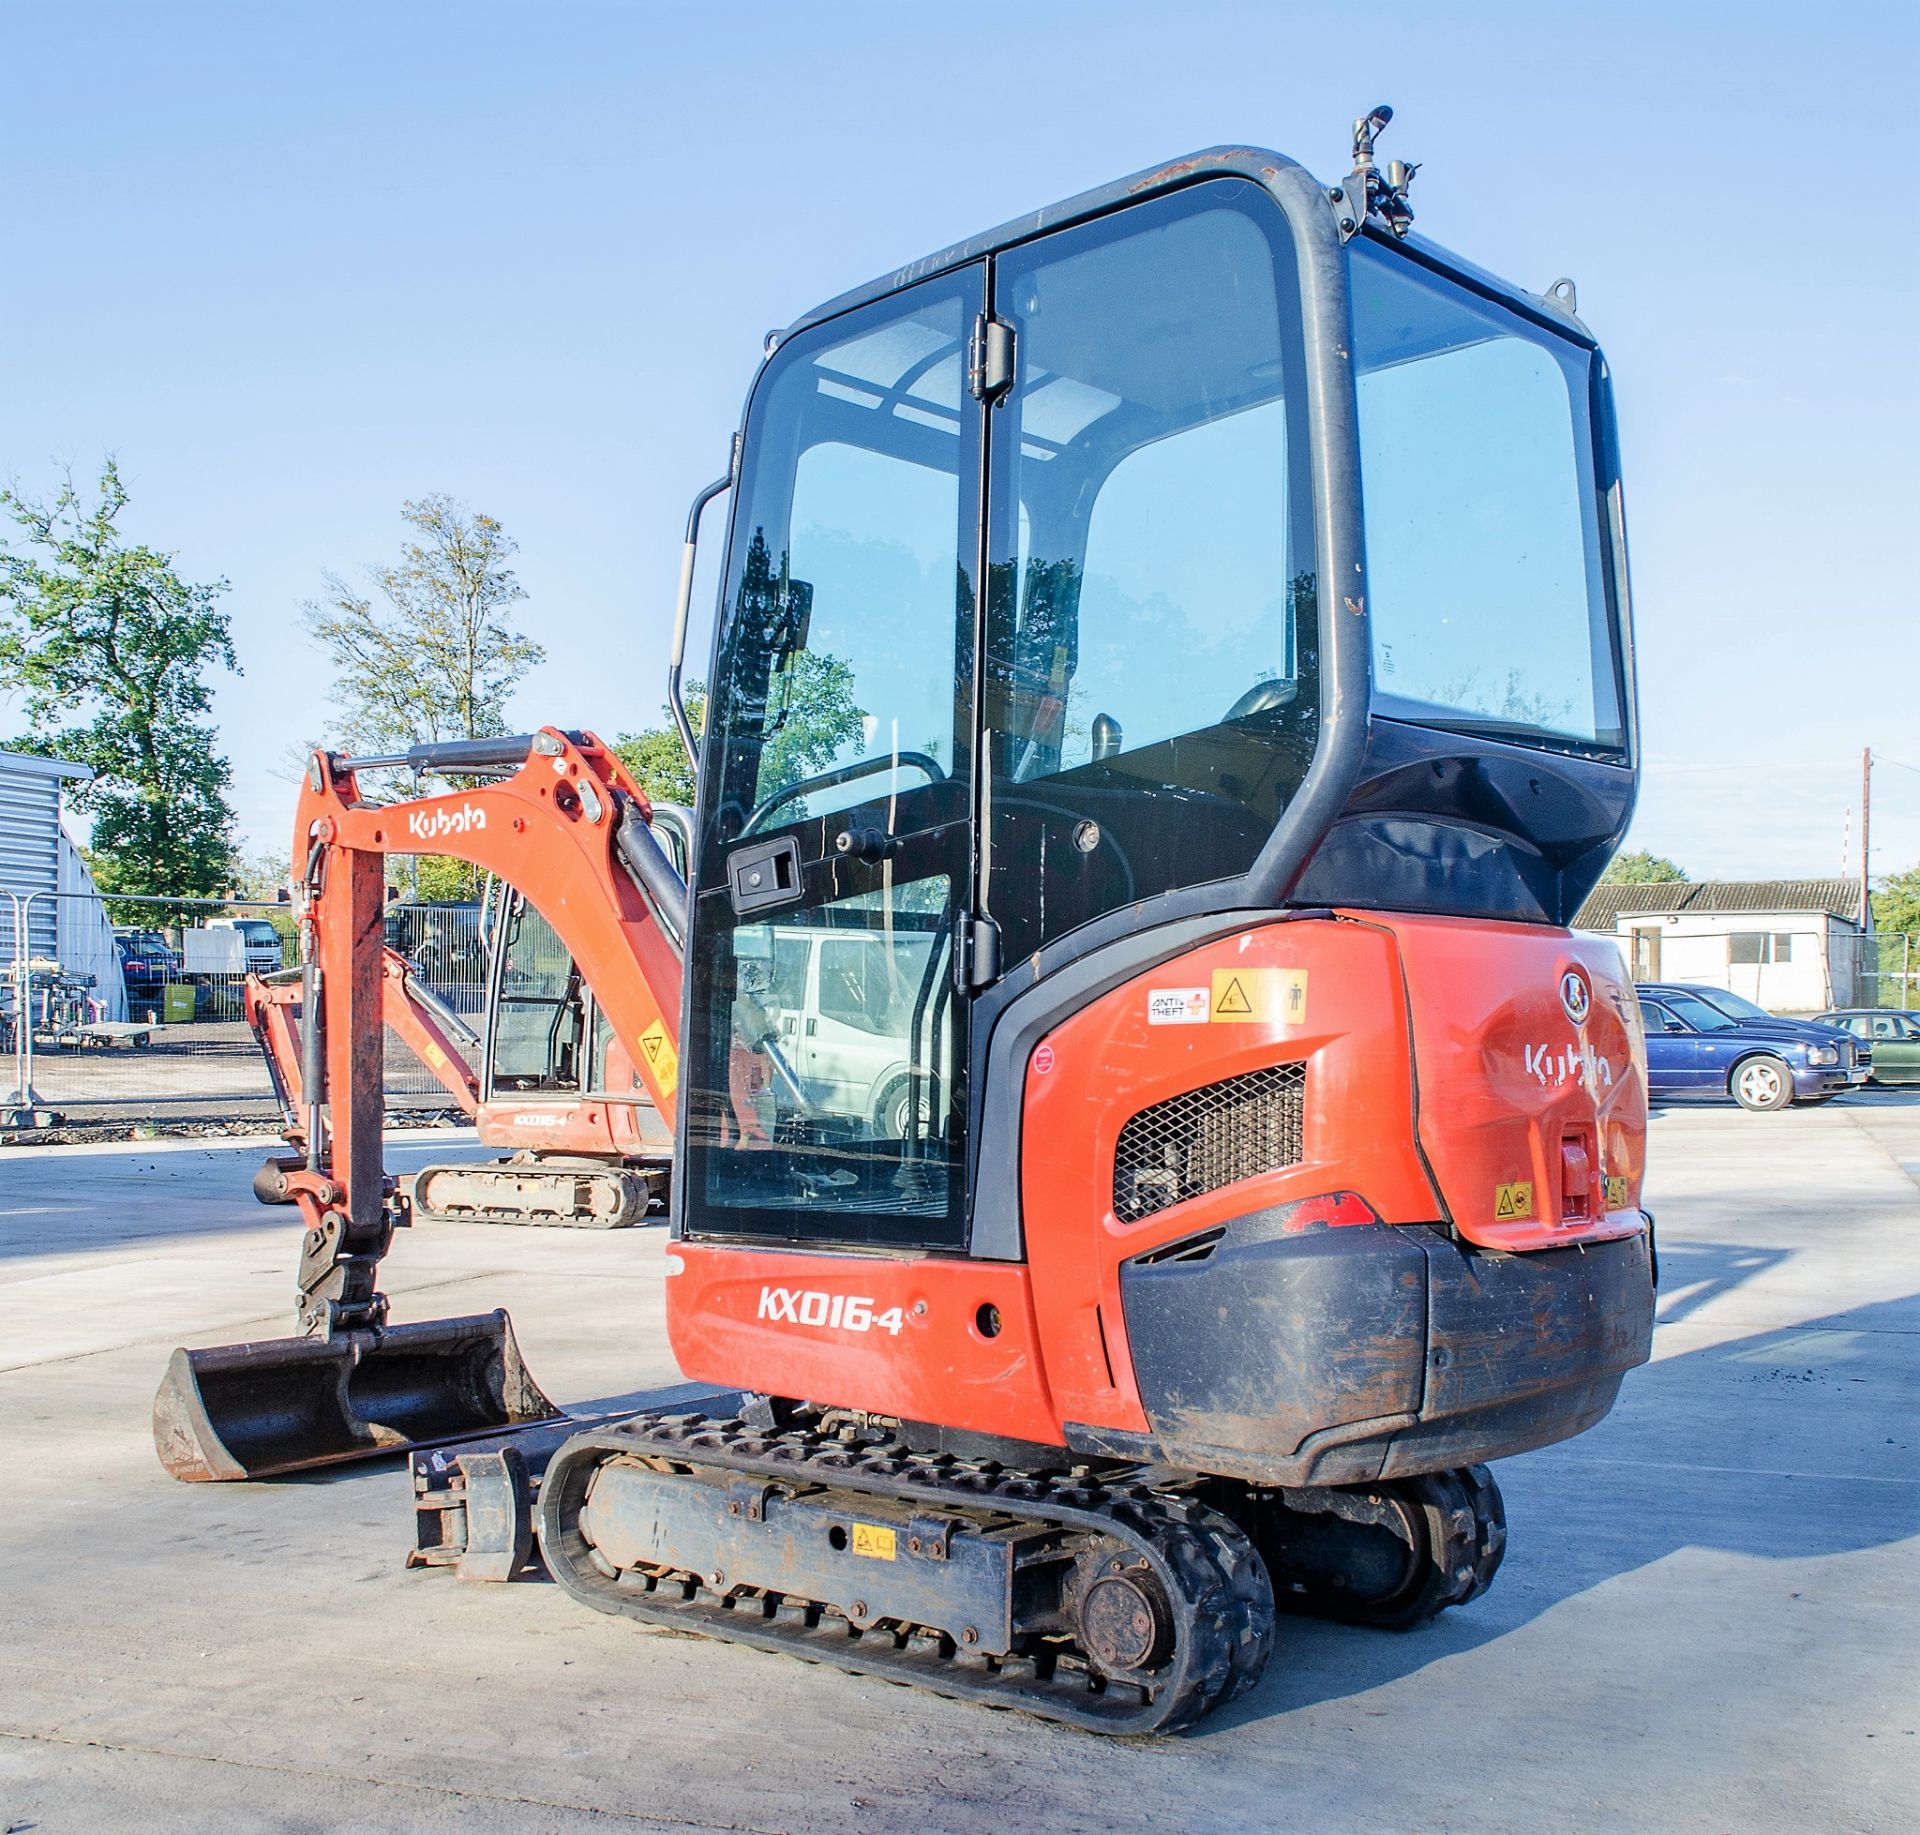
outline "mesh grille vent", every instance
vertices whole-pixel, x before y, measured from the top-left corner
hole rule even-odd
[[[1190,1091],[1139,1112],[1122,1127],[1115,1151],[1113,1201],[1116,1218],[1126,1224],[1223,1186],[1300,1162],[1303,1157],[1304,1066],[1293,1064],[1265,1068]]]

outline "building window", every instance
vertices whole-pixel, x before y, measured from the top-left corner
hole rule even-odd
[[[1736,932],[1729,934],[1729,960],[1732,965],[1760,965],[1789,962],[1792,958],[1793,933]]]

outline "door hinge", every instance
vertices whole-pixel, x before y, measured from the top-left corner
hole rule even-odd
[[[960,926],[962,946],[961,954],[962,984],[965,990],[970,991],[989,985],[998,976],[1000,935],[998,925],[990,917],[962,918]]]
[[[968,349],[968,380],[971,393],[978,400],[989,403],[1006,391],[1015,379],[1015,334],[1012,326],[983,314],[976,318]]]

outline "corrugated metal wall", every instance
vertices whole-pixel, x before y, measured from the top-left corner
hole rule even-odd
[[[22,896],[34,892],[52,893],[58,889],[59,857],[59,808],[62,773],[50,760],[0,752],[0,888]],[[31,909],[29,924],[29,954],[52,957],[56,948],[56,913],[52,899],[42,899]],[[0,898],[0,963],[12,963],[14,950],[12,901]]]

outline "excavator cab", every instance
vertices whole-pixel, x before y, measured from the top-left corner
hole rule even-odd
[[[987,1088],[985,1052],[1012,995],[1080,958],[1229,913],[1316,905],[1563,924],[1600,871],[1631,803],[1632,769],[1619,524],[1604,363],[1561,300],[1521,295],[1377,225],[1344,241],[1327,202],[1250,156],[1218,155],[1129,194],[1106,194],[916,266],[924,278],[838,300],[782,336],[754,388],[743,435],[701,773],[687,1044],[688,1112],[682,1229],[701,1238],[955,1251],[1007,1221],[984,1218],[972,1171],[1015,1092]],[[731,1122],[743,1066],[770,1035],[789,1047],[809,1101],[776,1111],[750,1154]]]

